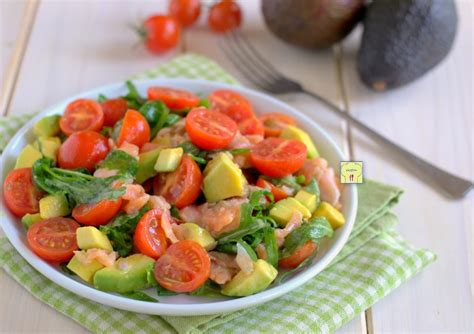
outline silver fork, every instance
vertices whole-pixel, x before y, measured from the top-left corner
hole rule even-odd
[[[294,93],[304,93],[311,96],[319,101],[350,124],[365,134],[379,144],[395,153],[417,176],[431,186],[435,186],[440,190],[455,199],[463,198],[474,186],[473,182],[461,178],[445,171],[418,157],[381,135],[339,108],[333,103],[321,96],[306,89],[299,83],[285,76],[280,72],[270,63],[262,57],[239,30],[234,30],[227,33],[223,39],[218,42],[220,48],[244,77],[262,90],[275,94]]]

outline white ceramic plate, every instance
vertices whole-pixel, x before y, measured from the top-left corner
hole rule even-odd
[[[223,313],[251,307],[268,301],[287,293],[305,283],[319,273],[335,258],[346,242],[354,224],[357,208],[357,194],[355,186],[346,185],[342,194],[343,213],[346,218],[346,224],[335,232],[334,237],[321,245],[317,256],[311,266],[288,279],[280,285],[273,285],[266,290],[257,294],[241,298],[222,298],[218,299],[181,295],[169,297],[160,297],[160,303],[153,303],[134,300],[97,290],[83,282],[65,274],[58,268],[47,263],[34,254],[28,247],[24,229],[17,218],[8,211],[2,200],[0,204],[1,225],[11,243],[28,262],[41,273],[57,284],[81,296],[99,303],[126,310],[142,313],[162,315],[199,315]],[[139,92],[145,96],[147,87],[154,85],[166,86],[188,90],[197,93],[207,94],[216,89],[223,88],[229,88],[238,92],[250,100],[257,113],[277,111],[290,115],[296,119],[299,125],[310,134],[320,153],[337,172],[339,168],[339,162],[345,159],[342,152],[325,131],[312,120],[288,105],[270,96],[246,88],[230,86],[224,84],[200,80],[174,79],[156,79],[135,82]],[[13,168],[16,158],[24,146],[33,140],[32,128],[35,122],[46,115],[57,114],[62,114],[66,106],[69,102],[78,98],[96,98],[101,93],[109,97],[124,95],[127,91],[124,83],[117,83],[82,93],[59,103],[49,108],[27,123],[11,140],[3,153],[0,167],[1,185],[8,173]]]

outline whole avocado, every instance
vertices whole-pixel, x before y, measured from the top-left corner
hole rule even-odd
[[[455,5],[453,0],[375,0],[368,6],[364,20],[364,29],[361,46],[358,53],[357,66],[361,80],[370,88],[381,91],[396,88],[411,82],[425,74],[443,60],[449,52],[453,44],[457,27],[457,17]]]
[[[354,27],[361,19],[364,7],[364,0],[262,0],[262,12],[266,23],[270,30],[277,36],[287,42],[295,45],[310,48],[326,48],[343,39]]]

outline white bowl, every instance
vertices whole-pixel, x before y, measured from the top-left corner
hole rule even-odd
[[[149,314],[185,316],[223,313],[251,307],[268,301],[287,293],[303,284],[325,269],[341,250],[347,241],[354,224],[357,208],[357,192],[354,186],[346,185],[342,194],[343,213],[347,222],[335,232],[334,237],[323,244],[311,266],[293,276],[280,285],[275,285],[260,293],[242,298],[211,298],[180,295],[169,297],[160,297],[160,303],[144,302],[125,298],[115,294],[100,291],[81,281],[65,274],[58,268],[41,259],[30,250],[26,241],[26,233],[18,218],[12,215],[1,200],[0,205],[1,226],[10,241],[22,256],[37,270],[55,283],[76,294],[102,304],[130,311]],[[175,79],[153,79],[155,80],[134,81],[141,94],[146,95],[146,88],[153,85],[158,85],[184,89],[197,93],[207,94],[216,89],[228,88],[238,92],[249,99],[258,113],[277,111],[290,115],[296,119],[299,125],[311,135],[320,153],[337,172],[339,168],[339,162],[345,160],[342,152],[326,132],[312,120],[292,107],[272,97],[250,89],[201,80]],[[13,169],[16,158],[24,146],[33,140],[32,128],[35,122],[46,115],[61,114],[69,102],[78,98],[96,98],[101,93],[109,97],[124,95],[127,91],[125,85],[121,82],[79,94],[46,109],[20,129],[7,146],[2,156],[0,168],[1,182],[2,186],[7,173]]]

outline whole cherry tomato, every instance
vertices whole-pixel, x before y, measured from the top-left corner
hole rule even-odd
[[[150,17],[144,22],[143,27],[139,29],[139,33],[143,38],[147,49],[153,53],[157,53],[157,54],[165,52],[174,47],[178,44],[180,38],[181,30],[179,22],[175,17],[168,15],[156,15]]]
[[[175,17],[176,17],[183,27],[187,27],[192,25],[198,18],[200,14],[201,5],[200,0],[170,0],[169,5],[169,13]]]
[[[241,11],[239,6],[234,1],[226,0],[222,0],[211,7],[208,19],[208,23],[212,30],[219,32],[223,32],[239,27],[241,23]]]

